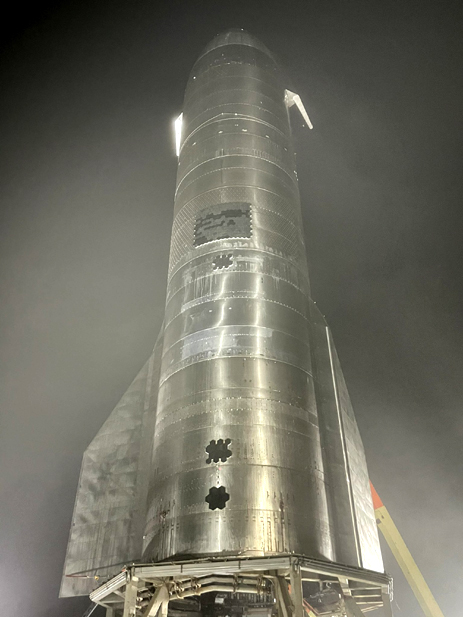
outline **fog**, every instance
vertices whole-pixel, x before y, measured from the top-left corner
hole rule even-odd
[[[240,26],[258,37],[279,57],[288,74],[288,87],[301,95],[315,128],[309,132],[295,114],[293,126],[313,296],[332,329],[366,450],[370,475],[446,616],[461,615],[463,471],[462,189],[462,12],[458,3],[348,1],[198,3],[60,2],[29,12],[19,5],[3,26],[1,119],[0,400],[0,550],[2,603],[9,616],[80,617],[90,601],[84,598],[57,600],[82,453],[152,351],[163,316],[176,164],[172,123],[180,112],[188,73],[202,48],[218,31]],[[386,570],[395,577],[394,617],[422,617],[422,612],[386,545],[383,549]]]

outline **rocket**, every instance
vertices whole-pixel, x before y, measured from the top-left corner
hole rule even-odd
[[[324,318],[311,298],[289,108],[298,108],[310,128],[310,120],[299,96],[286,88],[286,80],[277,60],[261,42],[243,30],[230,30],[215,37],[196,60],[187,83],[182,116],[176,122],[178,164],[164,322],[153,353],[84,454],[61,588],[61,596],[85,595],[120,570],[122,564],[239,556],[299,555],[383,573],[383,568],[363,446],[333,340]]]

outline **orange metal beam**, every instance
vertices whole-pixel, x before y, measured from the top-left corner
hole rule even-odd
[[[377,492],[370,481],[370,483],[377,524],[407,580],[419,603],[426,617],[444,617],[424,578],[421,573],[397,528]]]

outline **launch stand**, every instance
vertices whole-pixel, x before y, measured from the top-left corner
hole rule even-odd
[[[177,616],[192,617],[201,613],[185,606],[182,610],[178,610],[180,603],[209,594],[218,602],[223,602],[226,597],[241,598],[242,615],[290,617],[344,616],[351,617],[362,617],[366,612],[382,607],[384,617],[392,617],[390,605],[391,580],[387,574],[291,555],[284,555],[275,557],[210,559],[151,564],[133,564],[98,588],[90,596],[91,601],[108,609],[106,617],[167,617],[168,613]],[[247,608],[242,598],[253,598],[253,608]],[[312,587],[312,596],[305,598],[307,585]],[[319,592],[313,593],[314,586]],[[224,615],[229,613],[224,607]]]

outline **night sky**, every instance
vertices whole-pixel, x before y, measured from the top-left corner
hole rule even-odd
[[[0,545],[2,614],[12,617],[80,617],[90,602],[85,598],[57,600],[82,453],[152,351],[163,315],[176,166],[172,121],[180,113],[188,73],[201,50],[217,32],[233,27],[245,28],[262,40],[280,59],[286,70],[289,88],[301,94],[315,128],[309,132],[296,115],[292,115],[313,296],[332,328],[365,447],[370,475],[447,617],[460,617],[463,580],[463,280],[462,135],[463,15],[458,2],[391,1],[221,2],[92,1],[43,4],[31,11],[19,2],[2,24],[1,84],[0,339]],[[422,612],[389,551],[384,545],[386,570],[395,577],[394,617],[422,617]]]

